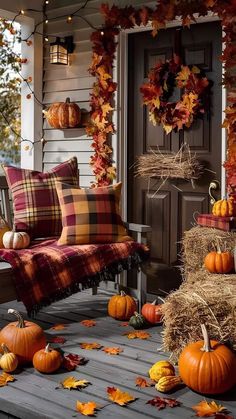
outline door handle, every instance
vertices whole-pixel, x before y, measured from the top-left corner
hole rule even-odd
[[[215,197],[212,195],[212,191],[215,190],[219,189],[220,185],[219,181],[215,180],[213,180],[212,182],[211,180],[208,191],[211,199],[210,200],[211,205],[213,205],[216,201]]]

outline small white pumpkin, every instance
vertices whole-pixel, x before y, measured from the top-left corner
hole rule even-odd
[[[22,249],[28,247],[29,243],[30,243],[30,239],[29,235],[25,232],[19,232],[11,231],[7,231],[3,236],[3,244],[5,248],[10,249]]]

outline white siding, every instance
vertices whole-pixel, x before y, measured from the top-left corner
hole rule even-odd
[[[68,96],[73,101],[77,102],[80,107],[89,110],[89,96],[94,80],[88,73],[88,67],[90,67],[92,51],[91,47],[90,36],[93,30],[86,22],[78,17],[74,17],[71,24],[67,24],[65,18],[55,20],[48,23],[45,28],[45,32],[50,35],[57,35],[62,37],[73,34],[74,42],[76,46],[71,58],[71,65],[67,66],[54,65],[50,65],[49,60],[49,45],[45,46],[44,51],[44,68],[43,101],[46,106],[56,101],[64,101]],[[47,141],[44,147],[43,154],[43,166],[44,170],[48,170],[57,164],[74,155],[77,155],[80,172],[80,182],[81,186],[89,186],[93,178],[91,169],[89,165],[89,160],[92,153],[91,145],[92,139],[86,136],[84,129],[75,129],[59,130],[51,129],[44,120],[44,126],[45,132],[44,136]],[[95,27],[99,27],[102,23],[103,19],[99,11],[99,5],[104,1],[96,0],[91,0],[86,7],[87,8],[79,12],[87,18]],[[65,15],[72,13],[84,3],[84,1],[66,0],[58,0],[62,7],[48,11],[49,18]],[[134,0],[128,3],[138,6],[147,5],[153,6],[157,3],[153,1]],[[128,2],[123,0],[115,1],[110,0],[109,3],[119,5],[120,7],[125,6]],[[116,140],[114,137],[113,143],[114,145]],[[116,160],[113,164],[117,165]],[[116,114],[114,118],[116,121]]]

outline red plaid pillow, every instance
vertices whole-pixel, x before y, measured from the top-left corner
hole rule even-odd
[[[32,238],[55,236],[60,235],[62,227],[61,220],[61,212],[56,190],[55,183],[57,181],[67,182],[71,185],[78,186],[78,176],[77,159],[74,157],[69,160],[56,166],[50,171],[45,173],[3,165],[9,188],[12,192],[14,216],[14,227],[16,231],[25,231],[29,233]]]
[[[133,239],[128,236],[119,212],[119,208],[121,189],[121,183],[105,187],[79,189],[63,183],[56,182],[57,191],[62,213],[62,223],[63,227],[61,236],[58,242],[59,245],[65,245],[103,243],[121,242]]]

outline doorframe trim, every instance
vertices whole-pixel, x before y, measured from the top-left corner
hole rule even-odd
[[[117,93],[117,138],[115,154],[117,157],[117,169],[118,179],[123,183],[122,204],[122,214],[125,221],[127,221],[128,198],[127,191],[128,169],[127,165],[128,141],[128,58],[128,35],[132,33],[148,31],[152,29],[151,24],[144,27],[137,26],[134,28],[120,31],[118,38],[118,48],[115,63],[114,81],[116,81],[118,86]],[[225,196],[226,190],[226,175],[223,163],[226,158],[227,139],[226,130],[222,129],[221,132],[221,177],[220,181],[221,185],[221,197]],[[220,20],[217,15],[210,14],[205,17],[196,18],[196,23],[192,24],[206,23]],[[222,105],[221,103],[222,123],[225,117],[224,110],[226,107],[226,90],[222,85]],[[166,28],[177,27],[182,25],[180,19],[167,23]],[[222,65],[222,77],[223,75],[224,69]],[[222,42],[222,51],[225,46]]]

